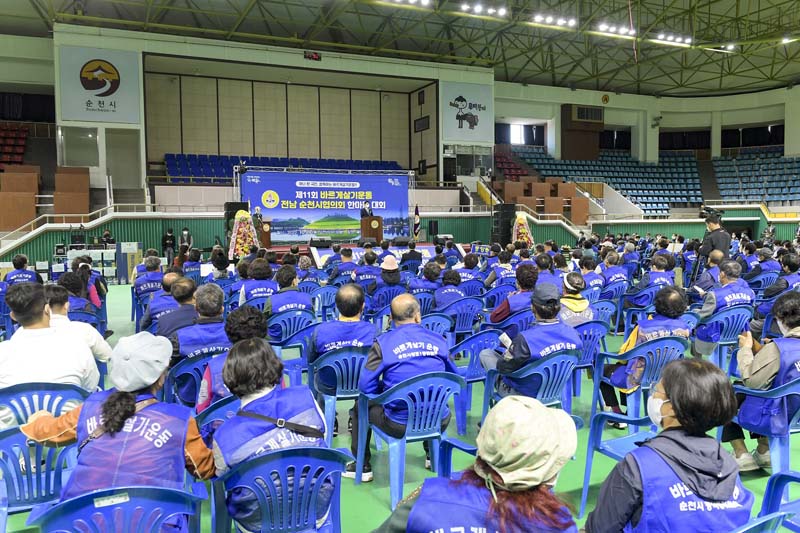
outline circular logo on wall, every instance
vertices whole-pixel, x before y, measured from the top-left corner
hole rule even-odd
[[[80,72],[80,80],[84,89],[88,91],[101,91],[95,95],[101,97],[111,96],[119,89],[121,80],[119,73],[116,67],[108,61],[97,59],[92,59],[83,65]]]
[[[609,96],[606,94],[604,94],[601,98],[601,102],[604,104],[608,104],[610,100]]]
[[[276,208],[279,204],[280,200],[279,196],[274,190],[268,190],[263,193],[262,198],[262,203],[266,208],[271,209]]]

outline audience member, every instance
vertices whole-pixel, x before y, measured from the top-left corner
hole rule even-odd
[[[381,275],[377,278],[375,282],[370,285],[367,292],[371,295],[378,289],[385,286],[394,286],[403,284],[398,264],[396,258],[393,256],[386,256],[381,264]]]
[[[461,280],[460,274],[456,271],[448,270],[442,275],[442,286],[434,291],[434,310],[438,312],[445,308],[450,304],[467,297],[459,287]]]
[[[173,267],[162,277],[162,289],[153,293],[140,323],[140,330],[148,330],[154,325],[156,325],[158,320],[161,316],[177,309],[178,305],[171,293],[172,284],[176,281],[181,278],[181,270]]]
[[[377,255],[371,251],[370,251],[363,254],[362,258],[364,263],[363,266],[359,266],[354,269],[351,274],[351,277],[355,282],[363,285],[368,284],[377,279],[381,272],[381,268],[376,265]]]
[[[183,277],[176,280],[172,284],[170,292],[178,305],[174,310],[159,317],[157,328],[157,335],[167,337],[171,337],[175,331],[183,327],[193,324],[197,317],[197,311],[195,307],[195,297],[196,285],[191,279]]]
[[[595,272],[597,265],[596,260],[592,257],[583,255],[579,263],[581,273],[584,279],[585,285],[588,288],[598,287],[602,289],[604,285],[605,281],[603,277]]]
[[[757,251],[758,262],[747,273],[742,276],[742,279],[748,281],[762,274],[773,272],[779,272],[782,270],[781,265],[777,260],[773,259],[773,251],[767,248],[762,248]]]
[[[277,283],[272,280],[273,275],[273,271],[267,260],[259,258],[253,261],[248,268],[248,278],[243,285],[240,291],[239,302],[239,306],[243,305],[249,300],[256,298],[266,298],[279,291]]]
[[[561,300],[561,308],[558,316],[559,320],[568,325],[574,327],[589,321],[594,320],[594,311],[590,305],[589,301],[584,297],[582,293],[585,288],[585,281],[581,274],[576,272],[572,272],[564,275],[563,290]]]
[[[414,294],[425,292],[432,293],[441,286],[439,280],[441,269],[435,262],[427,262],[423,268],[422,274],[423,278],[415,278],[410,281],[408,285],[408,289],[409,293]]]
[[[134,291],[137,297],[141,298],[162,288],[162,281],[163,275],[161,271],[161,261],[159,257],[154,256],[150,256],[145,259],[144,264],[146,271],[137,277],[134,283]]]
[[[561,288],[563,284],[561,273],[562,272],[554,273],[552,269],[552,256],[545,253],[537,254],[534,261],[539,271],[536,283],[539,284],[550,284],[556,286],[560,295]]]
[[[141,263],[136,265],[131,277],[131,281],[138,279],[138,277],[144,275],[147,271],[146,263],[148,258],[153,257],[159,258],[159,251],[153,248],[149,248],[143,253],[143,258]]]
[[[507,251],[501,251],[497,257],[499,261],[489,269],[489,273],[484,282],[485,287],[491,287],[494,285],[499,285],[505,283],[514,283],[515,271],[511,264],[510,265],[512,255]]]
[[[771,312],[775,299],[783,293],[792,290],[796,290],[800,285],[800,256],[794,253],[789,253],[782,255],[780,262],[782,266],[782,272],[775,283],[765,288],[762,295],[762,302],[757,306],[754,318],[750,323],[750,330],[754,338],[760,341],[763,334],[764,318]],[[769,334],[774,332],[778,333],[773,322],[772,332],[765,332]]]
[[[625,296],[625,303],[626,307],[640,307],[648,305],[650,303],[643,293],[646,289],[657,287],[674,285],[675,272],[666,270],[669,264],[667,257],[663,254],[653,256],[651,263],[651,268],[649,272],[645,272],[637,284],[626,291]]]
[[[71,310],[76,311],[83,311],[93,314],[97,313],[99,306],[94,304],[87,299],[88,293],[86,285],[79,275],[73,272],[65,272],[58,278],[58,285],[68,291],[69,295],[69,302]]]
[[[472,253],[466,254],[463,259],[463,266],[459,268],[454,267],[454,271],[458,272],[463,282],[479,279],[478,280],[482,279],[481,273],[480,273],[478,268],[479,260],[478,256]]]
[[[388,240],[383,240],[380,244],[381,251],[377,257],[377,261],[379,265],[382,264],[383,260],[390,255],[394,257],[394,255],[389,249],[391,244]]]
[[[489,321],[494,324],[500,323],[511,315],[524,310],[530,310],[531,304],[532,291],[537,283],[539,272],[535,266],[525,264],[521,264],[517,267],[516,276],[517,291],[509,293],[505,300],[498,305],[490,314]],[[511,332],[512,335],[517,332]]]
[[[341,248],[341,262],[334,267],[328,280],[331,281],[342,275],[350,275],[357,265],[353,260],[353,252],[351,248]]]
[[[214,284],[205,284],[198,288],[195,294],[195,306],[197,313],[197,317],[192,324],[177,329],[170,337],[173,344],[173,359],[171,366],[183,359],[197,357],[223,352],[231,346],[225,331],[224,310],[224,294],[221,288]],[[196,397],[196,390],[186,396],[192,403]]]
[[[22,254],[17,254],[12,259],[12,265],[14,269],[9,272],[5,275],[4,280],[9,286],[19,283],[30,282],[43,283],[42,277],[37,272],[28,269],[28,259],[26,255]]]
[[[276,275],[276,280],[279,287],[279,291],[273,294],[268,298],[264,308],[264,312],[267,317],[276,314],[288,311],[313,310],[313,302],[310,294],[303,292],[298,289],[298,283],[296,271],[293,265],[285,265],[281,267]],[[277,340],[281,339],[281,327],[277,324],[270,328],[270,338]]]
[[[422,261],[422,254],[416,250],[416,243],[412,240],[408,245],[408,250],[406,253],[402,254],[400,264],[402,265],[410,261]]]
[[[57,285],[46,285],[45,290],[45,297],[50,309],[50,327],[57,330],[61,330],[73,334],[83,340],[92,353],[97,362],[106,362],[110,359],[112,351],[111,347],[95,327],[88,323],[70,320],[67,315],[71,309],[70,294],[65,287]]]
[[[311,258],[307,256],[300,256],[298,260],[297,269],[298,282],[301,283],[305,281],[312,282],[319,284],[322,280],[321,274],[317,269],[313,268],[313,263]]]

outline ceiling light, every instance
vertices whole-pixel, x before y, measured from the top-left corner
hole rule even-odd
[[[693,40],[689,37],[688,37],[684,39],[685,44],[690,44],[692,41]]]
[[[488,8],[487,13],[491,15],[493,15],[495,13],[495,9],[493,8]]]
[[[791,42],[793,40],[789,37],[785,37],[782,39],[782,43],[785,44],[787,44]]]
[[[461,5],[461,10],[464,11],[468,11],[470,10],[470,6],[466,3]]]
[[[506,8],[502,7],[500,8],[499,8],[497,12],[499,16],[504,16],[508,13],[507,12]]]
[[[545,19],[545,21],[546,23],[551,24],[553,22],[554,18],[551,16],[547,16]]]
[[[479,4],[478,4],[474,6],[473,11],[478,14],[482,13],[483,9],[483,6]]]
[[[418,1],[416,0],[408,0],[409,4],[414,4]]]
[[[426,6],[428,6],[430,2],[430,0],[420,0],[421,5]]]
[[[735,46],[734,44],[729,44],[726,46],[726,50],[730,51],[734,50]]]
[[[573,17],[573,19],[569,19],[567,23],[568,26],[573,27],[576,25],[576,21]]]
[[[618,29],[618,33],[622,35],[626,35],[628,31],[627,28],[621,27]]]
[[[683,38],[681,37],[677,37],[675,40],[676,43],[681,43],[683,42]]]
[[[608,28],[608,32],[612,33],[616,32],[617,29],[616,26],[611,26]]]
[[[545,19],[544,18],[542,15],[538,14],[534,16],[534,21],[537,22],[541,22]]]
[[[636,34],[636,30],[632,28],[628,30],[628,34],[632,36]]]
[[[603,23],[599,25],[599,30],[604,32],[608,30],[608,25],[604,23]]]
[[[557,21],[557,25],[562,26],[566,25],[566,19],[560,18]]]
[[[665,38],[665,34],[661,33],[658,35],[658,39],[660,40],[664,40]]]

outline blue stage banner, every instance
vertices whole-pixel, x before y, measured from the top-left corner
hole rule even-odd
[[[314,259],[318,266],[323,266],[331,255],[333,255],[333,250],[329,248],[323,248],[311,247],[310,250]],[[435,245],[417,245],[415,249],[422,255],[422,265],[433,259],[435,255]],[[409,251],[408,247],[398,247],[392,246],[388,249],[395,255],[399,263],[403,254]],[[353,261],[357,263],[360,261],[364,253],[364,248],[356,247],[349,247],[353,252]],[[373,251],[381,254],[382,250],[376,247]]]
[[[304,172],[265,171],[249,171],[241,177],[242,201],[249,203],[251,213],[259,206],[264,220],[271,220],[272,242],[303,241],[319,237],[327,237],[335,241],[357,240],[360,236],[360,211],[364,202],[370,202],[374,215],[383,217],[384,238],[388,239],[409,234],[408,175],[404,173],[392,174],[347,174]]]

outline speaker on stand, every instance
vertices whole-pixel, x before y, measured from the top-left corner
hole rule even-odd
[[[516,216],[516,204],[509,203],[503,204],[496,204],[493,209],[492,242],[497,242],[503,245],[510,243],[512,239],[512,231]]]

